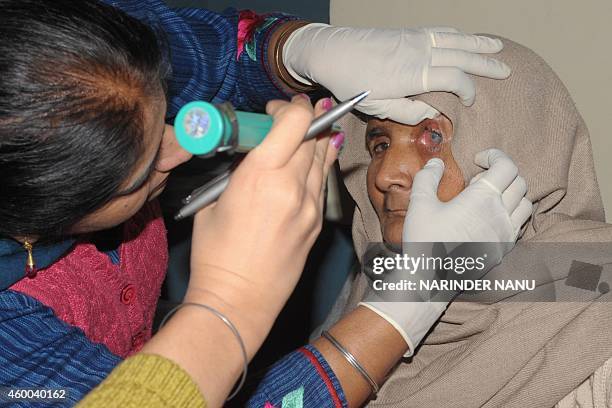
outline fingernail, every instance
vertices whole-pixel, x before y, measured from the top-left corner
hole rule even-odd
[[[310,102],[310,98],[307,94],[301,93],[297,95],[295,95],[302,98]]]
[[[431,166],[435,166],[436,165],[443,168],[444,167],[444,163],[442,159],[435,157],[437,158],[432,158],[426,163],[425,167]]]
[[[345,133],[343,132],[338,132],[332,136],[330,143],[339,151],[342,147],[344,143],[345,139]]]
[[[324,110],[328,111],[332,108],[333,104],[332,103],[331,98],[324,98],[322,102],[322,106]]]
[[[510,67],[506,64],[502,62],[503,63],[501,63],[504,70],[504,74],[506,78],[510,76],[512,71]]]

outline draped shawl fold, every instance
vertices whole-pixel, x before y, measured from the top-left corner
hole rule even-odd
[[[400,407],[552,407],[584,382],[612,356],[612,292],[593,291],[585,302],[521,302],[498,298],[488,302],[453,302],[412,357],[398,365],[371,406]],[[499,81],[473,76],[477,91],[476,103],[471,107],[463,107],[456,96],[445,93],[431,93],[418,97],[451,118],[454,131],[452,146],[453,153],[467,181],[482,170],[472,163],[475,153],[490,147],[500,148],[512,157],[529,186],[528,198],[534,202],[534,213],[515,249],[495,271],[502,276],[515,276],[520,262],[517,249],[534,242],[604,243],[587,250],[587,261],[603,266],[602,280],[610,276],[612,257],[612,226],[604,222],[604,212],[595,173],[588,131],[567,90],[548,65],[532,51],[511,41],[504,39],[504,50],[495,56],[513,68],[509,80]],[[352,114],[340,122],[348,137],[339,161],[345,183],[356,204],[353,222],[353,238],[357,254],[360,260],[368,242],[382,242],[380,224],[366,192],[366,173],[370,158],[365,143],[365,123]],[[335,310],[345,313],[353,309],[361,298],[367,285],[365,275],[361,272],[352,283],[348,297],[336,304]],[[561,284],[574,254],[558,254],[555,259],[547,260],[552,284]]]

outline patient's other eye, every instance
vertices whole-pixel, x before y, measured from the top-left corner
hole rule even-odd
[[[443,139],[442,135],[438,131],[432,130],[430,136],[432,143],[437,144],[439,144],[438,145],[442,143]]]
[[[441,152],[442,148],[442,144],[444,141],[444,136],[439,130],[427,128],[420,137],[418,141],[419,147],[429,154],[435,154]]]
[[[385,142],[379,142],[381,143],[376,143],[373,148],[373,152],[377,154],[381,153],[386,150],[389,146],[389,143]]]
[[[382,127],[376,126],[367,131],[366,138],[367,136],[367,144],[371,155],[377,155],[382,153],[389,148],[390,140],[387,129]]]

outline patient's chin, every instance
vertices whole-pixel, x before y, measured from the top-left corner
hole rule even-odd
[[[391,219],[387,219],[382,227],[383,238],[385,242],[395,245],[401,245],[402,241],[403,223],[403,218],[399,220]]]

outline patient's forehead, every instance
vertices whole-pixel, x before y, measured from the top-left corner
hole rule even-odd
[[[440,114],[435,117],[430,119],[425,119],[417,124],[415,125],[410,125],[402,123],[397,122],[390,119],[380,119],[369,115],[365,121],[366,123],[366,128],[370,128],[376,126],[384,126],[407,130],[416,129],[422,129],[422,128],[435,123],[442,127],[442,130],[447,132],[452,130],[452,123],[448,117],[444,114]]]

